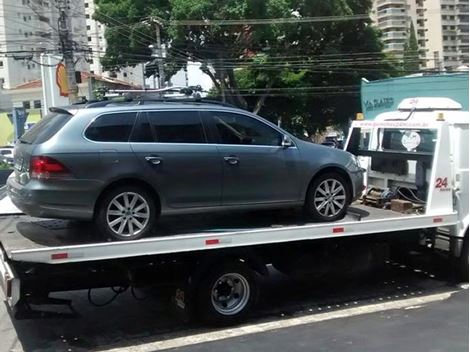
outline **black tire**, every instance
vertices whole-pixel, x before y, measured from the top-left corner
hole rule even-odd
[[[199,319],[208,324],[218,326],[224,326],[233,324],[243,319],[255,305],[258,298],[259,290],[258,278],[256,272],[247,265],[241,262],[232,262],[220,266],[212,270],[202,278],[195,290],[195,295],[196,313]],[[225,283],[227,278],[232,278],[241,280],[237,287],[246,285],[245,290],[243,295],[236,298],[234,303],[224,308],[221,302],[214,303],[213,294],[213,289],[226,290],[219,295],[224,298],[229,295],[224,295],[231,287]],[[233,295],[241,290],[232,289]],[[241,301],[237,306],[237,300]],[[226,300],[230,303],[230,299]]]
[[[304,208],[308,217],[320,222],[327,222],[336,221],[343,218],[346,215],[347,209],[351,201],[351,191],[348,183],[343,176],[337,173],[331,172],[322,174],[315,178],[313,180],[309,186],[306,197]],[[323,186],[325,181],[330,185],[336,185],[340,184],[342,188],[335,198],[332,194],[324,195],[325,200],[336,199],[336,203],[330,203],[335,209],[331,210],[330,205],[326,205],[319,211],[316,207],[320,207],[323,203],[317,196],[322,194],[318,193]],[[340,200],[344,201],[344,205],[341,209],[337,204]],[[329,208],[326,211],[330,215],[326,215],[320,211],[325,211],[325,206]],[[336,182],[338,183],[332,183],[332,181]],[[345,199],[338,199],[342,197]]]
[[[120,186],[112,189],[106,192],[98,204],[95,216],[95,223],[98,229],[106,238],[121,241],[136,240],[149,234],[153,229],[157,213],[155,203],[153,197],[143,188],[138,186],[131,185],[127,186]],[[145,202],[144,211],[140,213],[141,209],[131,214],[131,210],[125,210],[124,219],[123,221],[127,221],[125,228],[122,234],[118,233],[119,228],[110,226],[108,220],[108,215],[111,221],[118,219],[119,215],[109,215],[107,211],[121,212],[122,211],[110,204],[117,197],[127,193],[130,198],[137,194],[137,199],[135,209],[139,209]],[[143,227],[139,230],[132,220],[133,217]],[[145,214],[148,215],[148,218],[141,217]],[[121,197],[116,200],[120,202]],[[135,225],[136,230],[133,229]]]

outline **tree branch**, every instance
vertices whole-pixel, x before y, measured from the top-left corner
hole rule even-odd
[[[274,81],[272,78],[268,83],[267,87],[266,88],[266,93],[261,96],[256,103],[254,108],[253,111],[254,114],[258,114],[262,107],[263,107],[264,103],[270,92],[270,88],[272,87]]]
[[[239,93],[238,89],[238,85],[235,78],[233,69],[228,69],[227,72],[228,77],[230,86],[230,90],[232,94],[236,99],[238,101],[238,105],[243,108],[246,109],[247,105],[247,102],[245,98]]]
[[[213,73],[211,72],[207,66],[201,66],[200,69],[203,73],[207,74],[211,79],[215,86],[218,90],[220,92],[221,92],[221,88],[220,84],[217,80]]]

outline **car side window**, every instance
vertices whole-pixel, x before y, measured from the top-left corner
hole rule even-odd
[[[162,143],[206,143],[206,139],[201,119],[198,111],[183,111],[160,111],[148,112],[147,114],[150,125],[153,131],[157,142]]]
[[[136,116],[136,112],[127,112],[123,113],[111,113],[100,116],[92,122],[85,132],[85,137],[93,141],[106,142],[127,142],[135,122]]]
[[[255,119],[241,114],[214,111],[210,113],[213,119],[219,135],[220,144],[258,145],[275,146],[280,146],[282,141],[282,134],[266,124]]]
[[[131,142],[148,143],[156,142],[155,141],[150,123],[147,116],[147,112],[144,112],[139,114],[137,121],[131,135],[130,140]]]

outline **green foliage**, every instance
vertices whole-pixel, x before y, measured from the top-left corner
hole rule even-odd
[[[165,64],[167,74],[173,73],[184,66],[188,58],[203,63],[201,70],[210,76],[215,87],[211,95],[258,113],[274,122],[281,121],[282,126],[300,135],[313,134],[331,124],[344,124],[360,109],[359,86],[362,77],[372,80],[390,77],[399,73],[395,64],[381,53],[383,47],[380,38],[380,33],[366,20],[290,23],[273,22],[260,25],[178,25],[173,21],[192,20],[262,19],[329,16],[345,16],[370,13],[371,0],[159,0],[96,0],[99,10],[96,18],[107,25],[106,37],[108,46],[105,58],[108,67],[118,67],[137,61],[147,61],[151,59],[148,45],[155,41],[155,17],[164,22],[162,36],[169,47]],[[119,23],[111,18],[120,18]]]
[[[404,52],[403,68],[406,73],[412,73],[419,72],[420,67],[419,50],[416,36],[413,23],[411,22],[410,26],[409,33],[408,41],[405,43]]]

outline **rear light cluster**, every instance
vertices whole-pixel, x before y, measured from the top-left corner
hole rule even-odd
[[[32,156],[30,163],[30,178],[35,179],[65,178],[71,175],[69,171],[63,164],[56,160],[50,157],[44,156]]]

